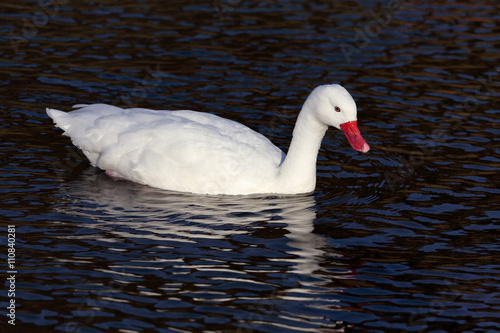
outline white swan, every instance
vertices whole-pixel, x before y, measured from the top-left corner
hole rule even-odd
[[[357,111],[355,102],[349,93],[339,84],[317,86],[306,100],[298,116],[287,156],[262,135],[241,124],[212,114],[192,111],[157,111],[137,108],[125,109],[103,104],[81,105],[73,106],[80,109],[68,113],[52,109],[47,109],[48,114],[58,127],[62,128],[76,146],[82,150],[92,165],[105,170],[108,175],[163,189],[204,194],[246,195],[251,194],[289,194],[308,193],[314,191],[316,180],[316,162],[320,144],[329,125],[342,130],[355,150],[366,152],[370,149],[357,128]]]

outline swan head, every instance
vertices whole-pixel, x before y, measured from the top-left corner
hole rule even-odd
[[[347,138],[353,149],[363,152],[367,152],[370,148],[361,135],[357,125],[357,110],[355,101],[345,88],[337,84],[330,84],[328,85],[322,85],[315,88],[306,101],[311,103],[310,107],[319,121],[328,126],[331,126],[343,131]]]

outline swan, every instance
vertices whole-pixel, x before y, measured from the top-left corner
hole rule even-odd
[[[124,109],[106,104],[75,104],[76,111],[67,112],[46,108],[47,113],[72,141],[74,145],[81,149],[92,165],[104,170],[106,174],[116,179],[124,179],[162,189],[200,194],[226,195],[275,194],[297,194],[314,192],[316,182],[316,161],[321,142],[329,126],[342,130],[354,150],[367,152],[370,148],[361,135],[357,125],[357,111],[355,102],[347,90],[338,84],[329,84],[316,87],[307,98],[298,116],[293,132],[293,137],[286,155],[264,136],[237,122],[208,113],[185,110],[175,111],[162,111],[139,108]]]

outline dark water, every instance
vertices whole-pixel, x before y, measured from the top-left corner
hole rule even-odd
[[[247,1],[233,0],[197,1],[115,1],[77,2],[52,0],[44,1],[3,1],[0,5],[1,186],[2,256],[1,329],[7,332],[397,332],[500,332],[500,244],[499,240],[500,13],[498,1]],[[68,110],[72,104],[101,102],[161,109],[196,109],[235,119],[265,134],[286,151],[296,115],[310,90],[321,83],[342,83],[357,100],[360,130],[373,149],[365,155],[351,150],[344,136],[333,128],[328,132],[319,155],[317,191],[309,196],[251,198],[196,196],[152,189],[123,181],[114,181],[92,168],[43,112],[46,107]],[[6,314],[10,299],[15,299],[15,328]],[[7,267],[9,243],[15,249],[14,267]],[[9,295],[11,270],[15,270],[15,298]],[[15,225],[15,242],[8,243],[8,225]]]

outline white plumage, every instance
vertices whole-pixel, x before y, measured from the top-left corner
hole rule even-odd
[[[107,171],[109,175],[168,190],[208,194],[231,194],[282,193],[287,194],[312,192],[315,185],[315,164],[320,143],[328,125],[340,128],[341,123],[356,121],[356,106],[348,92],[339,85],[327,85],[316,88],[305,103],[297,122],[288,157],[264,136],[239,123],[207,113],[192,111],[157,111],[137,108],[125,109],[103,104],[76,105],[77,110],[68,113],[52,109],[47,109],[48,114],[61,129],[71,138],[73,143],[82,150],[92,165]],[[365,151],[369,149],[366,143],[360,150]],[[335,106],[341,108],[340,112],[335,112]]]

